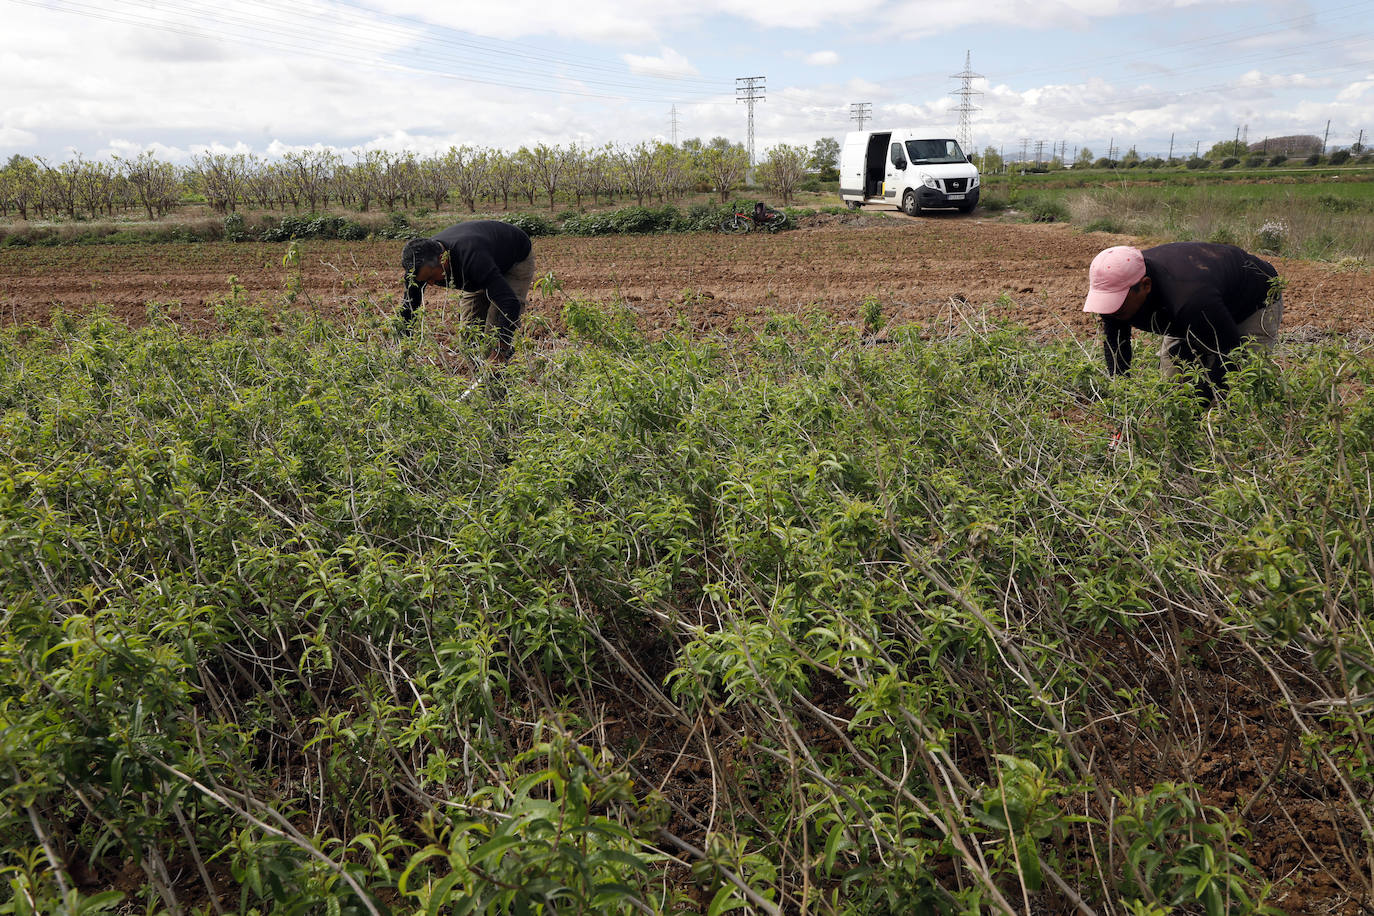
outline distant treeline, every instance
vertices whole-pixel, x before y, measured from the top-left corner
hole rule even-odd
[[[0,170],[0,217],[25,219],[92,219],[142,211],[148,220],[164,217],[186,201],[202,201],[220,215],[251,209],[317,213],[332,206],[366,212],[375,208],[390,211],[459,204],[474,212],[484,204],[509,209],[512,200],[534,206],[538,197],[552,212],[560,200],[581,208],[585,200],[598,205],[632,197],[637,204],[680,198],[690,192],[713,192],[723,201],[744,183],[750,160],[744,147],[719,137],[707,142],[692,139],[676,146],[660,142],[590,148],[539,144],[510,152],[465,144],[431,156],[378,150],[358,151],[348,159],[329,149],[304,149],[268,159],[249,153],[201,153],[183,167],[146,152],[134,158],[90,162],[80,155],[56,165],[40,157],[13,156]],[[755,167],[754,180],[788,205],[805,183],[833,176],[839,144],[827,137],[811,148],[781,144],[769,148]]]

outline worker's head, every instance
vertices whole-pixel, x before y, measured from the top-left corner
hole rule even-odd
[[[440,242],[427,238],[415,238],[408,241],[403,249],[401,261],[406,284],[422,286],[429,283],[442,283],[446,280],[444,263],[447,257],[447,250]]]
[[[1133,246],[1116,246],[1101,251],[1092,261],[1089,273],[1090,289],[1084,304],[1084,311],[1129,320],[1148,297],[1152,282],[1146,275],[1146,266],[1142,252]]]

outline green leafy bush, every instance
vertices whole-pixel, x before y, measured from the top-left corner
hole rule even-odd
[[[282,242],[294,239],[326,239],[359,240],[367,237],[368,230],[359,224],[344,217],[332,215],[317,215],[303,216],[286,215],[274,223],[269,221],[259,234],[259,240],[266,242]]]
[[[543,214],[535,213],[513,213],[498,217],[501,221],[506,222],[519,228],[532,238],[554,234],[557,230],[552,220]]]
[[[1048,196],[1030,195],[1024,200],[1023,207],[1033,222],[1062,222],[1069,220],[1069,212],[1062,202],[1056,198]]]
[[[1005,324],[1015,305],[859,338],[901,307],[872,296],[844,326],[813,315],[779,315],[724,341],[640,332],[628,307],[566,302],[567,345],[520,354],[505,373],[470,375],[462,340],[394,339],[369,307],[342,325],[252,300],[236,285],[220,305],[223,334],[183,333],[151,306],[146,327],[56,313],[49,326],[0,330],[0,906],[11,912],[214,911],[331,913],[788,911],[807,894],[842,914],[1006,911],[1071,912],[1078,899],[1104,913],[1170,907],[1260,913],[1266,894],[1246,826],[1283,824],[1322,785],[1334,817],[1368,804],[1370,621],[1374,608],[1366,481],[1374,470],[1374,366],[1350,340],[1288,349],[1282,374],[1266,359],[1242,356],[1220,405],[1203,416],[1191,390],[1144,371],[1108,379],[1095,353]],[[1240,799],[1223,756],[1230,728],[1292,729],[1298,752],[1274,765],[1285,774]],[[1205,765],[1175,780],[1205,721],[1215,721]],[[1353,816],[1341,841],[1363,862],[1374,840]]]

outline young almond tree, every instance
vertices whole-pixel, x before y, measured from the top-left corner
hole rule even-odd
[[[757,172],[760,181],[765,187],[782,197],[784,206],[790,204],[793,195],[806,175],[806,169],[810,154],[805,147],[779,144],[769,149],[763,162],[758,165]]]
[[[452,158],[455,150],[451,147],[446,155],[427,157],[418,161],[418,174],[419,190],[432,204],[435,211],[441,210],[448,197],[453,184],[454,165]]]
[[[522,147],[511,156],[514,168],[513,183],[514,192],[519,195],[524,196],[531,208],[534,204],[534,198],[540,187],[535,153],[526,147]]]
[[[212,209],[223,214],[234,212],[243,198],[249,167],[248,159],[243,153],[206,153],[193,156],[191,172]]]
[[[491,187],[492,166],[490,154],[483,148],[466,145],[450,149],[448,156],[452,170],[455,190],[471,212],[475,212],[477,200]]]
[[[175,166],[170,163],[158,160],[151,151],[145,151],[134,159],[121,161],[121,168],[126,181],[135,189],[138,199],[145,209],[149,220],[163,216],[175,205],[180,184],[180,177]]]
[[[527,151],[522,148],[522,153],[528,152],[528,162],[539,186],[547,195],[550,212],[555,209],[555,194],[567,175],[571,155],[576,155],[576,148],[565,149],[558,145],[550,146],[542,143]]]
[[[636,197],[637,204],[643,206],[645,198],[655,190],[657,183],[654,155],[654,151],[647,143],[641,142],[629,149],[618,150],[617,161],[624,183],[625,190]]]
[[[661,201],[667,196],[681,198],[693,183],[693,166],[690,154],[681,148],[662,142],[655,144],[653,156],[657,192]]]
[[[36,207],[41,198],[41,182],[39,168],[34,160],[17,154],[12,156],[0,173],[0,200],[4,201],[3,215],[9,217],[9,207],[14,208],[21,220],[28,220],[30,207]]]
[[[113,217],[117,200],[117,174],[113,167],[104,162],[83,162],[78,156],[75,177],[77,199],[80,205],[92,218],[96,218],[103,212],[107,215]]]
[[[296,192],[296,199],[308,202],[310,212],[318,211],[321,201],[327,206],[328,184],[339,158],[330,150],[318,146],[311,148],[288,152],[282,158]]]
[[[719,143],[715,141],[702,152],[702,161],[704,170],[713,190],[719,194],[722,204],[727,200],[731,191],[741,183],[748,168],[748,156],[746,150],[738,144],[730,144],[722,138],[716,138],[724,142]]]
[[[41,168],[42,186],[45,200],[54,210],[66,214],[71,220],[76,218],[77,192],[80,161],[79,155],[77,160],[64,162],[54,166],[41,157],[36,157]]]
[[[595,193],[596,181],[593,173],[596,167],[595,154],[587,149],[580,148],[573,144],[569,148],[568,166],[565,187],[573,194],[576,208],[581,210],[583,197]]]

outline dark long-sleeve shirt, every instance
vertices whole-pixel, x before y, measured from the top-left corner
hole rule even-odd
[[[507,340],[520,314],[521,302],[503,276],[514,266],[530,256],[533,245],[525,232],[510,223],[493,220],[475,220],[454,224],[431,238],[447,248],[449,254],[445,286],[471,292],[483,290],[501,315],[496,327]],[[422,303],[422,287],[418,283],[405,282],[403,313],[408,319]]]
[[[1201,361],[1207,368],[1209,385],[1202,393],[1209,398],[1224,387],[1231,356],[1241,342],[1238,325],[1268,305],[1272,280],[1278,274],[1272,265],[1234,245],[1179,241],[1142,251],[1152,286],[1149,297],[1128,323],[1103,314],[1104,350],[1109,374],[1127,373],[1132,361],[1131,333],[1134,328],[1179,338],[1182,342],[1176,354],[1179,359]]]

